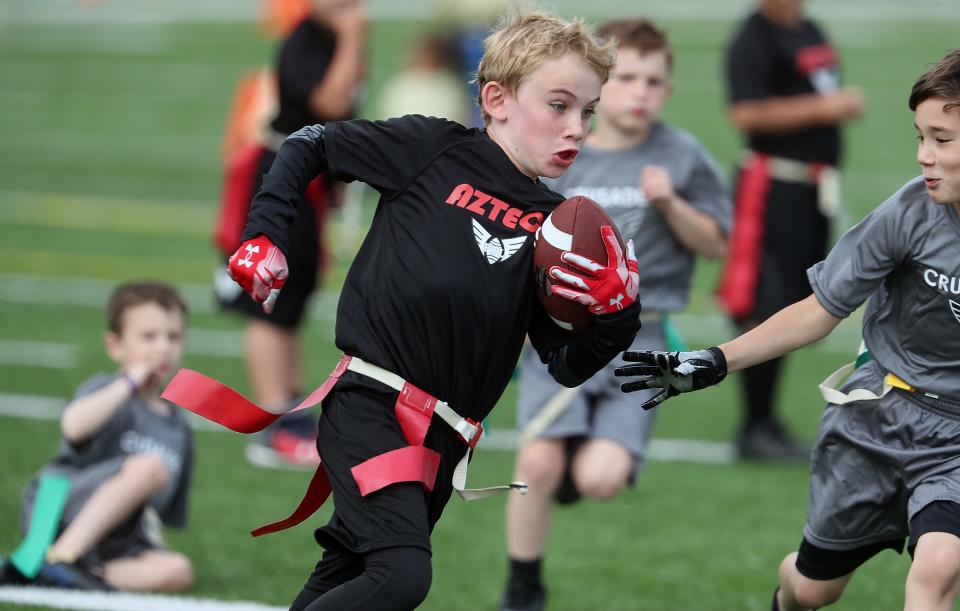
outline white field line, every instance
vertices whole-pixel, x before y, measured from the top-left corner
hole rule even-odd
[[[38,367],[58,369],[75,369],[79,363],[79,347],[71,344],[35,341],[17,341],[0,339],[0,365],[9,365]]]
[[[646,458],[653,461],[674,462],[691,462],[705,464],[728,464],[736,461],[736,454],[733,444],[725,442],[714,442],[698,440],[659,438],[652,438],[647,448]],[[514,429],[492,429],[487,431],[477,447],[486,450],[513,451],[517,449],[520,432]]]
[[[7,586],[0,588],[0,601],[24,605],[43,606],[60,609],[102,611],[284,611],[286,607],[272,606],[258,603],[243,601],[231,602],[197,598],[150,594],[88,592],[48,588]]]
[[[68,402],[69,398],[13,393],[0,393],[0,416],[5,416],[28,419],[55,421],[59,420],[61,412]],[[199,429],[217,431],[226,431],[227,429],[202,418],[188,411],[186,416],[194,429]]]
[[[80,345],[55,342],[7,340],[0,338],[0,365],[22,366],[58,369],[74,369],[80,365]],[[186,353],[192,355],[242,359],[244,355],[242,331],[196,328],[188,328],[189,338]]]
[[[103,308],[111,292],[117,285],[117,281],[95,278],[48,276],[40,276],[24,274],[0,273],[0,303],[35,305],[69,306]],[[215,262],[211,261],[211,283],[176,283],[177,287],[192,312],[209,314],[217,312],[212,281]],[[312,320],[334,321],[339,294],[328,291],[320,291],[312,298],[309,315]]]
[[[116,285],[115,281],[93,278],[63,277],[0,273],[0,303],[103,308],[110,293]],[[672,317],[687,343],[694,347],[720,343],[734,337],[734,330],[725,315],[716,314],[680,314]],[[233,332],[208,329],[192,329],[187,351],[192,354],[216,356],[229,356],[240,353],[242,339]],[[859,311],[843,322],[824,340],[817,345],[817,349],[836,354],[854,354],[860,341],[860,316]],[[177,287],[186,300],[192,312],[209,314],[218,311],[214,301],[212,285],[197,283],[180,283]],[[330,291],[320,291],[311,302],[309,316],[311,320],[331,322],[335,321],[338,293]]]
[[[676,461],[709,464],[728,464],[735,461],[735,452],[731,443],[678,439],[653,438],[648,446],[647,459],[655,461]],[[68,399],[56,397],[6,393],[0,393],[0,416],[4,416],[45,420],[57,420]],[[519,432],[513,429],[489,429],[478,446],[480,450],[516,451]],[[228,430],[188,412],[191,424],[196,428],[223,432]]]

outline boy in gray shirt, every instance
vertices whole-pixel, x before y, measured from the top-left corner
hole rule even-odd
[[[188,491],[193,462],[192,435],[182,411],[160,397],[160,390],[179,365],[184,345],[186,306],[173,288],[163,284],[144,282],[121,285],[113,293],[107,305],[106,351],[119,367],[116,374],[99,374],[83,382],[61,416],[62,441],[59,454],[26,486],[20,524],[25,532],[29,529],[36,505],[38,482],[44,475],[66,478],[70,485],[55,539],[46,554],[46,560],[35,580],[37,584],[72,589],[178,591],[187,590],[193,583],[192,565],[186,557],[165,547],[159,529],[160,523],[182,527],[186,524]],[[2,573],[10,578],[10,566]]]
[[[640,290],[644,303],[643,325],[632,346],[665,348],[664,314],[685,308],[696,254],[714,259],[723,255],[731,220],[731,202],[717,165],[693,135],[658,120],[670,92],[671,51],[664,33],[645,19],[625,19],[608,22],[598,32],[618,40],[617,65],[602,92],[595,125],[571,169],[547,185],[566,196],[585,195],[603,206],[624,236],[637,244]],[[582,494],[595,499],[612,499],[634,477],[642,462],[654,415],[635,408],[634,401],[620,393],[610,364],[573,392],[556,383],[534,351],[528,350],[522,360],[519,389],[518,426],[526,432],[516,460],[516,477],[531,484],[527,495],[507,500],[507,540],[510,574],[502,609],[534,610],[542,607],[546,595],[540,576],[553,502],[571,502]]]
[[[886,547],[902,552],[905,543],[913,558],[905,586],[905,610],[952,610],[960,584],[960,50],[952,51],[916,81],[909,99],[919,140],[917,159],[923,171],[843,236],[826,259],[807,271],[814,295],[785,308],[753,330],[721,346],[698,352],[627,352],[623,358],[640,364],[617,368],[617,375],[640,377],[623,385],[623,390],[663,389],[642,405],[647,409],[674,395],[718,383],[725,375],[818,341],[869,298],[863,321],[864,351],[853,374],[841,388],[834,387],[843,369],[820,386],[828,402],[822,417],[812,458],[808,514],[800,549],[784,558],[772,608],[787,611],[824,607],[839,599],[857,567]]]

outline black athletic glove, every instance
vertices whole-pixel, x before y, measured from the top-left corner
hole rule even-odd
[[[714,347],[707,350],[687,352],[628,351],[623,354],[623,360],[641,364],[623,366],[615,369],[614,374],[619,377],[641,376],[636,380],[621,384],[621,390],[626,393],[642,389],[659,388],[664,389],[642,404],[643,409],[648,410],[669,398],[685,392],[698,390],[719,383],[727,375],[727,366],[725,356],[719,348]]]

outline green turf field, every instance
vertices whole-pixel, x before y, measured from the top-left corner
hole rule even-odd
[[[5,24],[0,23],[0,354],[0,395],[14,401],[16,396],[67,397],[82,379],[111,365],[102,351],[101,287],[120,280],[151,276],[179,283],[193,296],[193,349],[183,362],[246,392],[242,361],[229,355],[238,344],[239,321],[216,314],[204,287],[218,258],[208,239],[221,179],[219,147],[233,84],[245,70],[270,60],[272,46],[251,22]],[[634,489],[607,504],[582,504],[557,512],[547,564],[552,610],[767,610],[779,559],[799,543],[805,507],[805,468],[651,462]],[[195,559],[198,596],[287,604],[320,554],[308,525],[253,541],[247,530],[282,516],[294,506],[308,479],[304,475],[250,469],[242,458],[243,440],[237,435],[201,431],[190,529],[170,535],[172,546]],[[826,27],[841,51],[847,82],[862,87],[867,97],[867,115],[847,132],[846,224],[858,219],[917,172],[907,94],[918,73],[956,43],[956,22],[884,20],[830,22]],[[423,610],[495,609],[505,572],[502,499],[468,504],[452,501],[435,534],[434,586]],[[725,120],[719,68],[730,21],[686,19],[665,21],[676,48],[675,92],[665,117],[695,133],[727,168],[740,145]],[[58,431],[54,422],[0,416],[0,554],[8,554],[18,542],[17,520],[21,485],[57,450]],[[812,439],[821,405],[815,385],[856,349],[856,322],[840,327],[839,336],[790,359],[781,392],[785,419],[805,438]],[[729,441],[738,416],[736,379],[720,387],[670,401],[661,414],[656,437]],[[907,560],[886,552],[864,568],[837,609],[898,609]],[[718,267],[700,266],[689,316],[678,319],[690,345],[712,344],[729,337],[730,330],[716,318],[711,292]],[[389,21],[374,25],[370,58],[371,100],[402,54],[399,50],[421,25],[413,21]],[[310,382],[318,384],[335,361],[329,302],[320,305],[308,332]],[[487,450],[473,463],[472,482],[481,486],[510,477],[512,454]],[[494,428],[512,425],[514,390],[512,386],[491,418]],[[344,270],[342,261],[327,286],[333,292]]]

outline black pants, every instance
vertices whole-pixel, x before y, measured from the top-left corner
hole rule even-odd
[[[409,611],[416,608],[426,597],[432,581],[431,553],[419,547],[394,547],[372,551],[362,555],[341,551],[327,550],[302,590],[291,605],[291,611],[359,610],[370,611]]]

